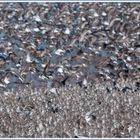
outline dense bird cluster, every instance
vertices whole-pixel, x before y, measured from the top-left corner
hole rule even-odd
[[[139,23],[140,19],[140,15],[139,11],[140,5],[139,3],[15,3],[1,3],[0,6],[0,78],[0,87],[2,90],[7,89],[17,89],[18,87],[25,88],[30,87],[34,88],[59,87],[71,84],[72,85],[79,84],[81,86],[90,82],[105,81],[111,81],[115,82],[118,78],[126,79],[127,77],[140,78],[140,58],[139,60],[140,52],[140,27]]]
[[[58,137],[62,138],[97,137],[140,137],[140,46],[140,3],[0,3],[0,94],[0,137]]]
[[[44,92],[40,91],[33,92],[31,89],[10,92],[5,92],[4,94],[0,94],[0,137],[16,137],[47,138],[102,138],[140,138],[140,92],[138,84],[139,80],[132,80],[132,78],[128,78],[127,81],[117,80],[117,84],[114,86],[112,82],[105,82],[97,84],[91,85],[89,84],[86,89],[77,85],[70,87],[66,87],[58,88],[57,91],[58,94],[52,94],[53,90]]]

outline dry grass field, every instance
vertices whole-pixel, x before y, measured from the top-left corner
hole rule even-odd
[[[57,92],[38,91],[33,91],[30,89],[18,92],[6,92],[0,95],[0,137],[44,137],[53,138],[58,137],[62,138],[87,137],[113,137],[118,138],[123,137],[140,137],[140,99],[139,84],[139,80],[128,79],[125,81],[119,80],[115,83],[107,82],[92,84],[90,84],[86,87],[81,87],[77,86],[73,87],[68,87],[56,89]],[[51,90],[55,91],[55,89]]]

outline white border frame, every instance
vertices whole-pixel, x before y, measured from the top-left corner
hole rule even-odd
[[[113,2],[114,3],[125,2],[130,3],[128,2],[132,3],[133,1],[133,3],[140,2],[140,0],[117,0],[119,1],[113,0],[115,1],[109,0],[17,0],[19,1],[13,0],[4,1],[6,0],[0,0],[0,2]]]

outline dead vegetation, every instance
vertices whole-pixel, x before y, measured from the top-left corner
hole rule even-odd
[[[6,92],[0,94],[0,137],[47,137],[51,138],[60,137],[62,138],[67,137],[67,138],[74,137],[134,137],[140,137],[140,103],[139,80],[134,80],[128,79],[125,81],[119,81],[119,80],[115,83],[108,82],[104,82],[100,84],[89,84],[88,87],[82,87],[82,88],[78,86],[72,87],[59,88],[58,90],[59,96],[52,93],[40,91],[33,91],[30,89],[18,92]]]

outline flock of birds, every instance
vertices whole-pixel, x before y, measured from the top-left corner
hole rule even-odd
[[[29,86],[35,88],[58,87],[77,84],[81,86],[86,85],[90,82],[95,82],[108,80],[114,82],[119,78],[124,79],[128,77],[136,78],[140,78],[140,27],[139,23],[140,19],[140,15],[139,11],[140,5],[136,3],[60,3],[5,3],[0,3],[0,14],[2,15],[0,18],[0,88],[5,89],[16,89]]]

